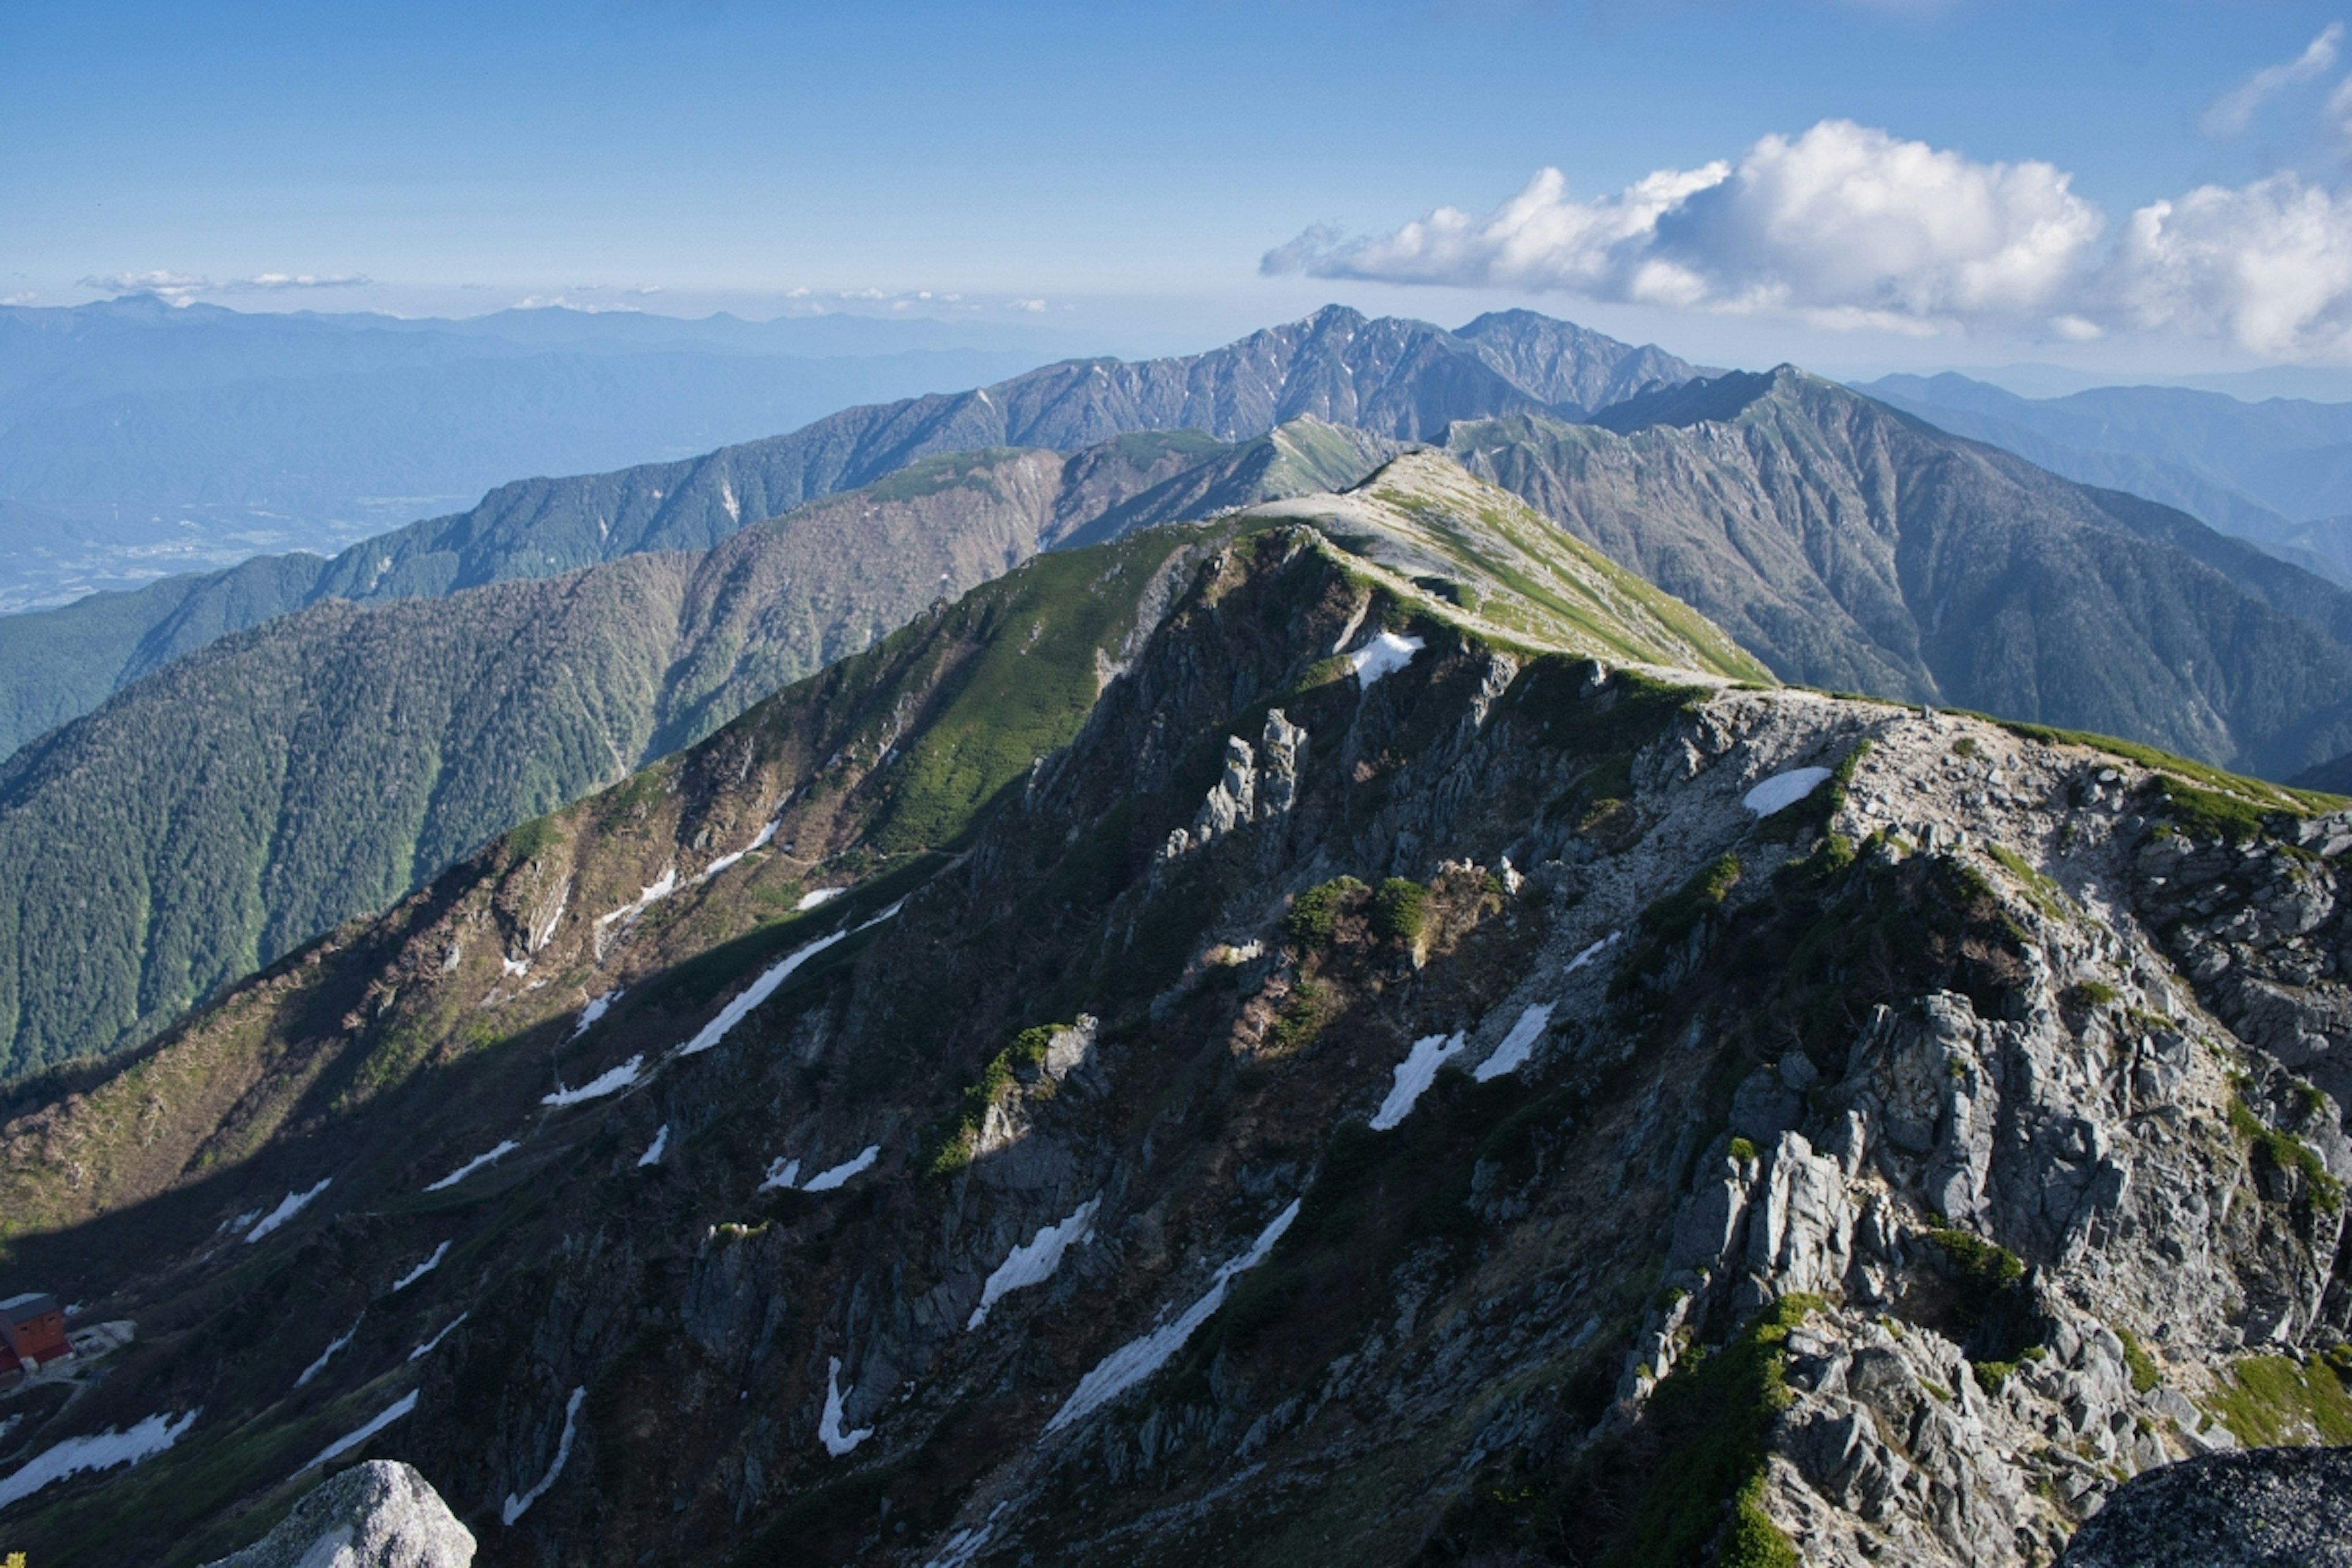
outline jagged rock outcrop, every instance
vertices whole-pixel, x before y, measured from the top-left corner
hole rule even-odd
[[[2077,1533],[2059,1560],[2059,1568],[2139,1568],[2150,1564],[2195,1564],[2199,1568],[2345,1568],[2352,1563],[2352,1448],[2266,1449],[2194,1458],[2145,1472],[2117,1489],[2101,1510]]]
[[[396,1461],[373,1460],[351,1467],[314,1488],[261,1542],[211,1564],[207,1568],[468,1568],[476,1554],[476,1539],[451,1513],[433,1488],[415,1468]]]

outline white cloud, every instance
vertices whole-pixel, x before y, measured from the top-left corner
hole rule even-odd
[[[2200,129],[2210,137],[2227,140],[2244,133],[2260,105],[2278,92],[2323,75],[2335,66],[2345,30],[2341,22],[2326,25],[2295,59],[2259,69],[2236,87],[2213,100],[2200,119]]]
[[[2352,360],[2352,196],[2335,194],[2284,173],[2241,189],[2203,186],[2174,201],[2155,202],[2133,214],[2099,282],[2097,304],[2114,320],[2136,328],[2226,338],[2259,353],[2302,359]]]
[[[250,278],[232,279],[219,287],[225,291],[275,291],[289,289],[330,289],[369,286],[374,280],[362,274],[314,275],[266,272]]]
[[[209,291],[215,287],[208,279],[161,270],[88,276],[79,279],[80,286],[117,294],[152,294],[176,306],[188,304],[196,293]]]
[[[1349,240],[1322,226],[1266,255],[1264,269],[1391,282],[1546,291],[1697,310],[1793,317],[1821,327],[1930,333],[1992,328],[2076,342],[2124,331],[2221,339],[2264,356],[2352,363],[2352,197],[2287,172],[2237,188],[2211,185],[2142,206],[2116,226],[2071,189],[2069,174],[2044,162],[1984,163],[1845,121],[1828,121],[1794,138],[1765,136],[1735,163],[1654,174],[1617,194],[1579,202],[1557,170],[1543,170],[1517,195],[1483,216],[1444,207],[1384,236]]]
[[[1447,206],[1384,237],[1342,242],[1314,229],[1265,258],[1264,269],[1392,281],[1561,290],[1599,299],[1739,313],[1789,313],[1826,325],[1928,330],[1963,320],[2035,318],[2081,274],[2103,225],[2097,209],[2071,192],[2069,176],[2047,163],[1984,163],[1844,121],[1824,121],[1794,139],[1769,135],[1738,161],[1654,173],[1616,195],[1575,201],[1558,169],[1543,169],[1519,193],[1481,218]]]

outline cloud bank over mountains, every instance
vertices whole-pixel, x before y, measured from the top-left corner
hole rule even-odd
[[[2352,362],[2352,196],[2288,171],[2238,187],[2210,184],[2137,208],[2119,222],[2072,189],[2072,174],[2047,162],[1986,163],[1838,118],[1793,136],[1766,135],[1736,159],[1656,172],[1614,194],[1578,199],[1559,168],[1542,168],[1519,192],[1483,216],[1444,205],[1385,235],[1350,237],[1318,226],[1264,256],[1262,271],[1381,282],[1559,292],[1592,300],[1720,313],[1788,316],[1818,327],[1932,334],[1988,329],[2074,342],[2137,331],[2219,339],[2267,357]],[[2342,29],[2330,26],[2294,60],[2257,73],[2206,110],[2209,135],[2241,134],[2267,99],[2334,68]]]

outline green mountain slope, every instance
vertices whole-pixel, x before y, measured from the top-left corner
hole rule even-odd
[[[1615,560],[1700,609],[1787,680],[1970,709],[2137,739],[2272,777],[2287,777],[2352,745],[2352,595],[2139,499],[2076,485],[2003,452],[1959,439],[1829,383],[1785,368],[1768,375],[1728,375],[1627,402],[1590,426],[1523,418],[1457,425],[1448,447],[1467,467],[1511,490]]]
[[[498,487],[468,511],[418,522],[355,544],[330,561],[306,555],[257,559],[220,574],[0,620],[0,754],[96,704],[110,691],[222,634],[334,595],[363,603],[446,593],[509,578],[549,576],[636,552],[709,550],[746,524],[877,479],[925,456],[1010,446],[1077,451],[1129,432],[1199,429],[1226,442],[1249,440],[1303,416],[1397,440],[1440,438],[1452,419],[1525,411],[1570,416],[1695,373],[1674,357],[1522,311],[1480,318],[1456,334],[1423,322],[1362,315],[1338,306],[1202,354],[1130,363],[1105,358],[1052,365],[980,389],[846,409],[790,433],[684,459],[584,477],[527,479]],[[70,659],[40,649],[72,647]]]
[[[770,691],[872,643],[940,598],[966,591],[1119,509],[1123,528],[1168,518],[1202,493],[1249,500],[1368,470],[1381,444],[1308,421],[1234,447],[1192,433],[1132,436],[1077,455],[1008,448],[922,459],[882,482],[742,531],[706,553],[639,554],[569,574],[364,607],[336,600],[221,639],[146,678],[0,768],[0,1061],[11,1072],[132,1042],[219,984],[417,885],[488,837],[701,738]]]

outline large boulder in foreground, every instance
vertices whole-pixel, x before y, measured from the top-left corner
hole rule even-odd
[[[2352,1568],[2352,1447],[2273,1447],[2206,1455],[2144,1472],[2119,1487],[2102,1510],[2081,1528],[2061,1558],[2058,1568],[2136,1568],[2162,1563],[2186,1568]]]
[[[262,1541],[213,1564],[208,1568],[469,1568],[477,1542],[416,1468],[399,1461],[375,1460],[352,1467],[315,1489]]]

